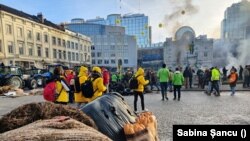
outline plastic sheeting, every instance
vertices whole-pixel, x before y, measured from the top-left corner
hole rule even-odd
[[[88,104],[84,106],[81,110],[93,119],[98,128],[99,131],[106,135],[110,138],[115,141],[125,141],[126,139],[123,129],[124,124],[129,123],[134,123],[135,121],[136,116],[130,106],[125,102],[123,97],[120,94],[116,93],[109,93],[111,94],[106,94],[102,96]]]

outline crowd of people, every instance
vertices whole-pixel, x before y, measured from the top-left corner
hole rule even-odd
[[[217,67],[211,67],[213,68],[203,70],[201,69],[196,70],[196,76],[194,70],[188,65],[183,71],[181,67],[175,68],[175,71],[167,68],[166,64],[163,64],[159,70],[155,71],[151,69],[145,70],[140,67],[135,73],[129,69],[123,74],[118,72],[114,73],[109,72],[106,68],[102,67],[102,68],[95,66],[91,70],[87,67],[81,66],[79,71],[76,75],[72,72],[66,74],[63,69],[59,67],[55,69],[53,77],[51,81],[56,81],[56,93],[58,93],[58,96],[55,102],[56,103],[64,104],[76,102],[80,108],[81,104],[90,102],[106,93],[114,91],[117,92],[124,93],[128,88],[130,93],[134,95],[134,110],[137,111],[137,105],[138,97],[140,97],[142,110],[145,110],[144,99],[145,88],[152,90],[161,91],[162,101],[168,100],[168,92],[173,92],[173,100],[177,100],[180,101],[181,97],[181,90],[182,86],[186,89],[190,89],[194,88],[194,75],[197,79],[197,87],[203,89],[209,95],[213,94],[216,96],[220,96],[220,85],[221,81],[228,81],[231,91],[231,95],[234,95],[236,86],[238,80],[243,80],[243,87],[249,87],[250,79],[250,67],[246,65],[244,69],[241,65],[239,71],[233,66],[227,74],[228,70],[224,67],[221,72]],[[81,85],[87,81],[87,80],[91,80],[93,84],[93,88],[94,92],[93,96],[89,97],[85,97],[82,91],[75,90]],[[135,89],[129,89],[129,83],[134,76],[138,82],[138,87]]]

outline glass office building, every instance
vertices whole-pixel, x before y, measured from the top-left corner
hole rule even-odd
[[[125,32],[128,36],[129,35],[135,36],[135,38],[139,47],[147,47],[151,45],[151,28],[149,25],[149,18],[143,14],[129,14],[121,16],[120,14],[110,14],[112,15],[108,15],[106,20],[102,18],[93,19],[85,21],[88,23],[93,23],[107,25],[117,26],[121,26],[125,27]]]
[[[136,41],[134,37],[135,36],[126,35],[125,32],[125,28],[120,26],[113,26],[97,24],[91,23],[81,22],[76,22],[72,21],[71,23],[65,25],[66,28],[75,32],[78,32],[88,36],[91,38],[93,45],[91,51],[92,61],[92,65],[95,66],[104,66],[112,70],[112,71],[116,71],[116,70],[118,66],[118,61],[121,60],[122,64],[122,68],[136,68],[137,66],[137,54],[137,50]]]

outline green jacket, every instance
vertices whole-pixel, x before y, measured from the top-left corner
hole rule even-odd
[[[116,74],[113,74],[111,77],[111,81],[113,82],[117,82],[118,78]]]
[[[215,81],[218,80],[216,81],[220,80],[220,73],[218,69],[214,68],[213,70],[212,68],[212,74],[211,81]]]
[[[163,68],[159,69],[159,70],[157,74],[157,78],[158,77],[160,82],[169,82],[169,70],[166,68]]]
[[[180,71],[176,71],[173,76],[173,80],[172,81],[173,85],[183,85],[184,79],[183,75]]]

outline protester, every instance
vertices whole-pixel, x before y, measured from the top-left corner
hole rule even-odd
[[[239,80],[242,80],[243,78],[243,68],[240,64],[239,76]]]
[[[216,67],[212,69],[211,74],[212,74],[211,77],[212,86],[210,91],[209,94],[210,96],[213,91],[213,89],[215,89],[217,93],[216,96],[220,96],[219,84],[220,76],[220,72],[217,67]]]
[[[149,80],[145,80],[144,75],[144,70],[141,68],[139,68],[135,75],[136,78],[138,82],[138,88],[134,90],[134,111],[137,112],[137,104],[138,96],[140,96],[141,102],[141,106],[143,111],[145,110],[144,99],[144,93],[143,95],[144,89],[144,85],[147,85],[149,82]]]
[[[157,83],[157,77],[154,71],[151,71],[150,78],[150,82],[151,92],[153,90],[154,86],[157,88],[157,91],[160,91],[160,89]]]
[[[185,87],[187,90],[189,83],[189,72],[188,68],[190,67],[186,67],[183,73],[185,81]]]
[[[174,90],[174,99],[172,100],[176,100],[176,90],[178,93],[178,101],[180,101],[181,95],[181,86],[183,85],[184,79],[183,75],[179,70],[179,68],[176,68],[176,70],[173,76],[173,80]]]
[[[94,94],[90,99],[90,101],[92,101],[99,97],[103,95],[103,94],[106,90],[106,87],[104,85],[102,75],[101,69],[98,67],[94,67],[92,68],[91,79],[93,84]]]
[[[162,101],[164,101],[164,96],[166,100],[168,100],[167,93],[168,84],[169,80],[169,71],[166,67],[166,64],[163,64],[161,69],[158,70],[157,77],[159,78],[161,90],[162,97]]]
[[[64,76],[64,72],[62,68],[61,67],[57,67],[54,69],[52,81],[55,81],[56,83],[56,99],[55,103],[62,104],[67,104],[69,101],[69,96],[68,96],[70,89],[66,81]]]
[[[247,65],[246,65],[243,71],[243,88],[249,87],[249,79],[250,73],[248,68]]]
[[[83,66],[81,66],[79,72],[78,76],[75,78],[79,80],[75,80],[74,87],[75,89],[74,98],[75,96],[75,101],[77,104],[78,108],[80,108],[80,105],[83,103],[87,103],[91,100],[88,98],[87,98],[83,95],[81,90],[80,89],[82,88],[77,88],[79,89],[79,91],[75,90],[77,89],[76,87],[80,87],[88,78],[88,68],[87,68]],[[79,85],[75,84],[78,82],[79,82]]]
[[[107,90],[106,92],[109,92],[109,86],[110,78],[110,74],[108,70],[106,68],[102,67],[102,73],[104,85],[106,86]]]
[[[228,76],[229,82],[229,83],[231,90],[231,95],[232,97],[235,93],[236,84],[238,79],[238,75],[233,68],[232,70],[231,68],[230,75]]]

